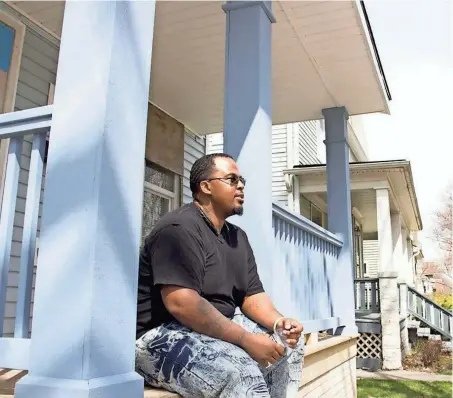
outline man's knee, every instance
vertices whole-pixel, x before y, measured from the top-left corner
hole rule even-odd
[[[226,368],[227,382],[226,388],[232,390],[238,394],[238,396],[249,397],[269,397],[269,392],[263,376],[257,365],[251,365],[244,368],[232,366],[227,369]]]

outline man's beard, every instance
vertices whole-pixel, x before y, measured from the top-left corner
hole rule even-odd
[[[242,205],[238,206],[235,206],[232,211],[232,216],[236,215],[241,216],[243,215],[243,212],[244,210]]]

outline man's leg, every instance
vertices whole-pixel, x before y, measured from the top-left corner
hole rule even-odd
[[[260,366],[260,369],[265,377],[266,382],[271,398],[283,398],[296,397],[299,388],[304,358],[304,336],[302,335],[296,348],[294,349],[286,348],[285,356],[273,365],[267,368]],[[266,329],[249,319],[238,310],[236,310],[233,321],[245,328],[248,332],[256,334],[269,334],[275,340],[278,338]]]
[[[166,389],[177,393],[184,397],[254,397],[270,398],[269,392],[263,376],[256,362],[243,350],[236,346],[192,331],[176,322],[172,322],[152,330],[136,341],[136,369],[144,378],[149,385]]]

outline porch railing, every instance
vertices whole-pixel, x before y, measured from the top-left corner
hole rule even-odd
[[[426,324],[433,329],[437,331],[445,337],[451,340],[452,336],[452,313],[440,306],[436,303],[413,288],[408,285],[408,312],[415,317]]]
[[[333,299],[331,285],[342,242],[338,237],[305,218],[297,215],[276,204],[273,204],[274,258],[272,285],[274,301],[285,306],[285,311],[293,314],[303,321],[305,332],[309,333],[329,329],[334,329],[340,326],[340,319],[333,314],[332,305]]]
[[[33,135],[33,141],[28,181],[20,261],[20,268],[15,321],[14,337],[3,337],[3,327],[0,331],[0,368],[28,369],[30,344],[30,313],[33,271],[38,222],[40,196],[44,163],[46,136],[50,129],[52,117],[52,105],[0,115],[0,139],[10,139],[7,166],[0,219],[0,325],[4,324],[10,260],[23,140],[25,136]],[[274,203],[273,208],[274,251],[274,288],[289,306],[289,310],[303,320],[307,333],[336,328],[342,326],[340,318],[333,313],[331,287],[334,273],[342,243],[341,239],[310,221],[294,214]]]
[[[354,283],[355,303],[355,311],[365,312],[376,313],[380,312],[379,287],[379,278],[364,278],[362,279],[355,279]]]
[[[46,136],[50,129],[52,114],[52,106],[36,108],[0,115],[0,140],[10,139],[0,218],[0,368],[27,369],[30,343],[29,332],[32,283],[39,210],[40,195],[41,191]],[[5,317],[6,299],[15,214],[23,140],[26,135],[33,135],[32,148],[28,180],[20,259],[19,278],[15,319],[14,338],[3,337],[3,328]]]

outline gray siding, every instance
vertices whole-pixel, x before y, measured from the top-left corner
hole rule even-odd
[[[318,149],[317,146],[317,121],[309,121],[305,122],[298,123],[298,161],[300,165],[315,164],[320,163],[317,154]]]
[[[47,105],[50,83],[55,84],[58,56],[58,47],[43,39],[27,27],[25,36],[15,106],[15,110],[20,110]],[[17,200],[12,243],[10,267],[8,278],[7,299],[4,326],[4,336],[12,336],[14,329],[14,322],[18,287],[21,245],[24,219],[26,194],[31,153],[32,137],[27,135],[23,143]],[[38,224],[38,235],[40,225],[41,209]],[[33,276],[33,291],[35,278]],[[41,193],[41,205],[42,201],[42,188]]]
[[[205,138],[197,136],[195,134],[186,131],[184,139],[184,168],[183,187],[182,198],[183,204],[191,202],[192,198],[189,181],[191,167],[196,160],[201,157],[205,154]]]

